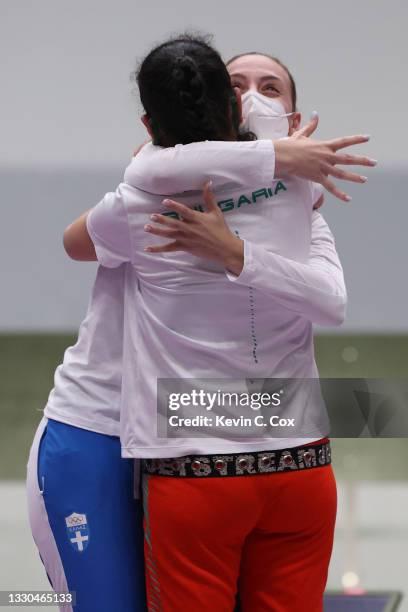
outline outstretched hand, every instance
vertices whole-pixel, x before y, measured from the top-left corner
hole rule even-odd
[[[290,174],[322,184],[326,189],[336,197],[344,201],[348,201],[352,199],[332,181],[329,176],[356,183],[365,183],[368,178],[357,173],[343,170],[336,166],[341,165],[358,165],[368,167],[376,166],[376,160],[365,156],[351,155],[340,151],[351,146],[368,142],[370,137],[366,135],[357,135],[324,141],[320,141],[310,138],[317,128],[319,120],[315,112],[308,124],[295,132],[289,137],[275,142],[276,167],[275,176]]]

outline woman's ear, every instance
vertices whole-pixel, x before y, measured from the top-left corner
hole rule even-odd
[[[289,117],[289,134],[287,135],[291,136],[296,130],[298,130],[301,124],[301,113],[297,112],[294,113],[294,114]]]
[[[242,107],[242,96],[241,91],[238,87],[234,87],[233,89],[235,94],[237,105],[237,112],[239,120],[239,124],[241,124],[243,120]]]
[[[152,129],[150,120],[146,113],[141,118],[141,120],[147,131],[150,137],[153,139],[153,131]]]

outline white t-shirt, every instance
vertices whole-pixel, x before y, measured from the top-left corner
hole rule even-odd
[[[113,269],[99,267],[97,273],[86,316],[80,327],[76,344],[65,351],[63,362],[56,370],[54,380],[55,385],[50,394],[43,414],[49,418],[78,427],[104,434],[119,436],[120,399],[122,375],[123,335],[124,285],[125,265]],[[228,168],[224,167],[223,172],[215,173],[214,180],[217,185],[232,184],[241,184],[241,174],[244,167],[244,180],[251,179],[262,183],[268,180],[273,169],[274,158],[269,146],[257,145],[241,145],[237,143],[225,143],[216,148],[223,147],[230,152]],[[187,171],[195,149],[193,144],[189,148],[177,151],[184,160],[183,171]],[[137,173],[143,167],[132,162],[126,173],[135,172],[134,180],[141,180]],[[168,156],[167,149],[159,154],[164,163],[163,170]],[[201,160],[206,164],[206,150],[200,149]],[[208,150],[212,158],[213,152],[209,143]],[[146,171],[146,183],[151,179]],[[172,189],[171,180],[167,179],[167,183]],[[248,149],[251,149],[251,156],[248,160]],[[147,161],[147,157],[143,156],[143,161]]]
[[[154,146],[148,145],[133,161],[125,177],[134,184],[121,183],[115,192],[109,193],[88,215],[88,229],[95,246],[99,262],[107,268],[130,262],[126,269],[121,424],[122,453],[126,457],[152,457],[279,448],[298,443],[294,438],[254,438],[245,440],[229,438],[164,438],[157,435],[157,379],[196,379],[314,378],[318,376],[313,353],[312,322],[334,325],[342,322],[346,298],[343,275],[331,234],[321,216],[311,211],[316,198],[312,183],[296,179],[254,181],[253,171],[247,182],[244,168],[241,176],[245,189],[215,183],[215,195],[228,224],[245,242],[244,269],[239,277],[233,277],[217,264],[202,260],[183,252],[152,254],[143,250],[145,246],[161,240],[143,231],[151,213],[165,212],[162,202],[163,197],[143,191],[143,180],[135,187],[135,164],[144,163],[143,152],[148,156],[149,164],[154,164]],[[208,176],[229,164],[231,155],[224,143],[196,143],[194,147],[218,150],[215,167],[205,166]],[[178,199],[190,206],[201,206],[201,192],[191,192],[191,172],[184,183],[175,181],[173,192],[179,192]],[[318,424],[312,431],[302,431],[301,441],[312,440],[327,434],[327,421],[315,413],[312,420]],[[274,147],[267,140],[240,144],[269,151],[272,160]],[[317,408],[306,401],[298,410],[300,419]],[[176,147],[167,154],[177,156],[184,150]],[[312,215],[317,242],[311,241]],[[202,176],[202,158],[200,163],[195,172]]]
[[[123,335],[123,316],[125,265],[114,269],[98,268],[86,316],[79,329],[77,343],[65,351],[63,362],[56,370],[54,378],[54,387],[49,396],[44,413],[46,417],[98,433],[119,436],[120,394],[122,375]]]

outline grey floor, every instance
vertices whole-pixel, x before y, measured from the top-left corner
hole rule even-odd
[[[32,540],[28,523],[24,483],[20,481],[1,481],[0,487],[0,590],[51,590],[35,546]],[[9,606],[2,608],[18,611],[34,610],[41,612],[48,610],[53,612],[58,610],[52,606],[48,607],[30,606],[32,607]]]
[[[408,586],[408,482],[372,482],[368,481],[345,485],[340,482],[338,486],[339,494],[339,509],[334,550],[329,575],[328,588],[341,588],[342,577],[346,571],[352,571],[360,576],[362,587],[369,589],[398,589],[404,591]],[[21,481],[2,481],[0,487],[0,590],[49,590],[49,586],[30,534],[27,519],[24,485]],[[53,607],[31,607],[30,610],[57,610]],[[402,603],[401,612],[408,612],[408,599]],[[29,608],[12,607],[3,609],[26,610]]]

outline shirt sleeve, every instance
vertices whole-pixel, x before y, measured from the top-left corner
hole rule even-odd
[[[104,197],[89,213],[87,217],[87,229],[91,239],[94,244],[98,262],[103,266],[110,268],[114,268],[131,259],[131,247],[130,232],[126,209],[124,202],[126,191],[129,187],[121,183],[116,191],[107,193]]]
[[[309,260],[305,263],[296,262],[248,241],[244,240],[244,267],[239,277],[226,272],[230,281],[253,287],[272,298],[283,306],[317,324],[325,326],[338,326],[344,322],[347,296],[342,267],[336,250],[333,236],[321,213],[314,212],[312,218],[312,234]]]
[[[185,191],[202,189],[204,182],[211,179],[215,188],[228,188],[252,185],[268,186],[274,178],[275,166],[275,152],[272,140],[257,140],[248,142],[236,141],[231,142],[217,141],[209,141],[166,148],[155,146],[151,143],[146,144],[127,167],[124,178],[125,182],[141,190],[158,195],[176,194]]]

